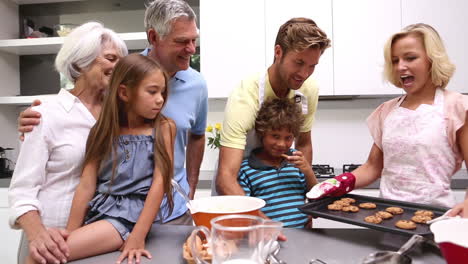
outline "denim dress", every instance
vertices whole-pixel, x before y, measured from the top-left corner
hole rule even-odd
[[[154,130],[153,136],[145,135],[121,135],[118,140],[117,147],[117,153],[118,161],[116,165],[114,179],[111,181],[112,173],[112,159],[104,160],[101,164],[97,186],[97,192],[92,200],[89,204],[89,210],[85,222],[87,224],[103,219],[110,218],[118,219],[128,224],[136,224],[144,205],[145,200],[153,180],[154,162]],[[162,205],[166,203],[166,197],[163,198]]]

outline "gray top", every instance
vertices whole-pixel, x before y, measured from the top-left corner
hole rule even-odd
[[[403,244],[410,237],[395,235],[389,236],[385,235],[386,233],[365,229],[314,229],[310,230],[302,229],[285,229],[283,233],[287,236],[288,241],[281,243],[281,248],[278,257],[290,264],[307,264],[311,258],[318,258],[329,264],[359,264],[363,258],[369,254],[381,250],[395,250]],[[146,246],[153,256],[153,260],[149,260],[143,257],[141,263],[185,263],[182,257],[182,246],[192,230],[192,226],[154,225],[147,240]],[[408,253],[414,264],[440,264],[445,263],[438,249],[431,245],[422,244],[424,245],[415,248]],[[110,253],[69,263],[77,264],[106,263],[114,263],[120,254],[120,251]]]

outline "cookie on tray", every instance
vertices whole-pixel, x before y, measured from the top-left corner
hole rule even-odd
[[[395,226],[401,229],[411,230],[416,228],[417,227],[415,222],[408,220],[400,220],[395,223]]]
[[[351,206],[344,206],[342,209],[342,211],[346,212],[350,212],[354,213],[359,211],[359,207],[350,205]]]
[[[356,202],[356,200],[352,198],[346,197],[344,198],[339,199],[342,201],[349,202],[347,203],[352,204]]]
[[[419,210],[415,212],[414,215],[416,216],[418,215],[427,216],[431,218],[435,217],[434,216],[434,213],[432,211],[426,210]]]
[[[432,218],[428,216],[422,215],[416,215],[414,216],[410,219],[414,222],[422,224],[426,224],[428,220],[429,221],[433,219]]]
[[[374,209],[376,208],[376,204],[374,203],[367,202],[365,203],[360,203],[359,206],[360,208],[367,209]]]
[[[333,203],[334,204],[330,204],[326,207],[330,210],[339,211],[344,207],[342,205]]]
[[[333,204],[337,204],[343,206],[349,206],[350,204],[350,202],[342,200],[337,200],[333,202]]]
[[[372,216],[368,216],[364,218],[364,221],[370,223],[379,224],[383,221],[382,218],[379,217],[374,215],[370,215]]]
[[[390,213],[394,215],[404,214],[402,213],[404,213],[404,209],[403,209],[399,207],[389,207],[385,209],[385,211]]]
[[[391,219],[393,216],[394,215],[390,213],[385,211],[380,211],[375,214],[375,215],[385,220],[387,219]]]

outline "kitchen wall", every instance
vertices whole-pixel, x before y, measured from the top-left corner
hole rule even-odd
[[[355,163],[359,164],[365,162],[373,142],[366,125],[365,120],[373,111],[376,107],[390,98],[373,98],[369,99],[320,100],[316,114],[316,119],[312,130],[313,154],[313,164],[329,164],[334,167],[341,168],[342,164]],[[208,117],[208,123],[211,124],[222,122],[226,99],[211,99],[209,105],[210,109]],[[213,170],[218,156],[218,150],[214,150],[207,148],[205,152],[204,159],[202,165],[202,170]]]
[[[340,168],[345,163],[363,163],[366,159],[372,143],[365,121],[368,115],[381,103],[389,99],[388,97],[366,99],[361,97],[354,97],[350,99],[343,100],[335,98],[331,100],[320,100],[316,116],[316,120],[312,130],[314,153],[313,163],[318,164],[324,163]],[[23,16],[46,20],[51,18],[39,14],[48,14],[55,19],[59,16],[58,20],[62,23],[81,23],[88,20],[98,20],[119,32],[143,31],[143,11],[141,2],[125,0],[119,1],[102,0],[96,1],[78,2],[46,5],[48,12],[43,12],[36,6],[21,6]],[[226,99],[210,99],[208,120],[210,124],[222,122]],[[16,129],[11,126],[0,128],[0,146],[18,147]],[[14,124],[17,108],[0,106],[0,124]],[[212,170],[217,160],[218,151],[207,148],[201,170]],[[15,159],[17,155],[17,149],[9,154],[10,158]],[[10,73],[0,72],[0,76],[8,77]],[[0,96],[4,90],[9,87],[1,87]],[[193,5],[198,5],[198,1],[191,1]],[[195,12],[199,14],[199,8],[195,7]],[[84,7],[92,4],[92,8]],[[10,56],[1,53],[0,56]],[[328,88],[322,86],[322,90]],[[119,2],[120,6],[115,5]],[[2,114],[7,112],[11,114]]]

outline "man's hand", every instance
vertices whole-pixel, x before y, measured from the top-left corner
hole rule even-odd
[[[51,228],[47,228],[39,232],[33,237],[29,238],[29,253],[32,258],[37,262],[42,263],[66,263],[69,256],[69,250],[68,246],[65,241],[69,234],[66,230],[62,229]]]
[[[40,117],[41,117],[40,113],[32,110],[31,107],[40,105],[42,101],[38,100],[34,100],[31,106],[24,111],[20,113],[20,115],[18,119],[18,130],[20,133],[20,138],[19,138],[22,142],[24,139],[24,133],[33,131],[34,126],[38,125],[40,121]]]

